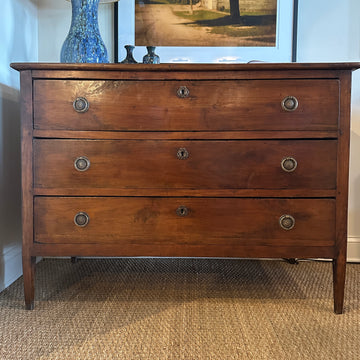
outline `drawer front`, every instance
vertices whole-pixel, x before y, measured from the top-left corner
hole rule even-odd
[[[141,189],[310,189],[336,189],[336,160],[337,140],[293,140],[209,141],[117,140],[56,140],[36,139],[34,143],[34,183],[36,188],[49,189],[63,189],[66,195],[66,189],[79,189],[79,193],[86,195],[86,188]]]
[[[34,224],[35,242],[42,243],[74,244],[78,243],[97,244],[108,243],[123,246],[125,252],[127,247],[143,245],[151,245],[155,247],[208,245],[281,246],[307,246],[312,247],[333,246],[335,237],[335,200],[327,199],[252,199],[230,198],[148,198],[144,197],[92,198],[72,197],[74,198],[35,197],[35,219]]]
[[[92,130],[176,131],[237,130],[337,130],[339,106],[339,81],[331,80],[252,80],[174,81],[121,81],[59,80],[34,80],[34,128],[39,129]]]

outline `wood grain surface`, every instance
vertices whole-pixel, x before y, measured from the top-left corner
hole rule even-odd
[[[336,189],[336,160],[337,140],[279,140],[229,141],[200,141],[112,140],[61,140],[35,139],[34,144],[34,187],[41,189],[58,189],[60,195],[66,195],[66,189],[78,188],[79,193],[87,193],[87,188],[132,189],[194,189]],[[297,162],[297,167],[292,173],[282,170],[281,163],[285,157],[293,157]],[[73,162],[80,157],[86,157],[91,164],[87,171],[77,171]],[[176,153],[186,148],[188,159],[179,160]]]
[[[34,84],[34,129],[82,130],[161,131],[249,130],[333,130],[338,127],[339,84],[337,80],[259,80],[237,81],[228,80],[200,81],[140,81],[36,80]],[[280,103],[288,96],[295,96],[299,102],[298,108],[292,112],[283,110]],[[74,110],[72,102],[79,97],[87,98],[90,107],[86,113],[79,113]],[[177,91],[182,85],[189,89],[189,96],[185,98],[178,98]]]

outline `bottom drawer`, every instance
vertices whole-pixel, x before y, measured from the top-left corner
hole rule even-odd
[[[103,197],[36,197],[34,203],[34,222],[35,242],[47,244],[111,244],[115,247],[123,249],[123,255],[134,252],[126,250],[132,247],[139,249],[138,255],[148,255],[141,252],[141,246],[148,249],[150,245],[159,250],[163,247],[167,249],[166,253],[178,256],[179,251],[172,254],[171,247],[175,249],[186,246],[217,246],[237,246],[308,247],[330,247],[335,245],[335,200],[329,199],[254,199],[232,198],[199,198]],[[157,254],[155,249],[151,255]]]

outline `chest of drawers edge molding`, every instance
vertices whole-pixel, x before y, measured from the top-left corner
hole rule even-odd
[[[181,83],[182,79],[196,81],[206,79],[227,80],[276,79],[308,79],[337,79],[339,83],[339,109],[337,129],[318,129],[303,132],[297,137],[327,139],[325,138],[337,139],[336,185],[332,197],[335,202],[335,237],[333,246],[324,248],[324,256],[333,260],[334,309],[335,313],[342,313],[343,309],[346,262],[348,182],[349,161],[350,111],[351,72],[359,67],[359,63],[343,63],[341,64],[292,64],[222,65],[169,65],[163,64],[156,68],[147,65],[134,68],[116,64],[106,65],[88,64],[80,65],[48,64],[12,64],[13,67],[21,72],[21,119],[22,185],[23,257],[23,268],[26,309],[33,309],[35,294],[34,280],[36,256],[89,255],[96,255],[100,247],[110,254],[111,244],[79,245],[80,252],[76,253],[72,244],[39,244],[34,241],[34,198],[36,194],[34,190],[33,155],[33,136],[41,138],[42,132],[34,128],[34,110],[33,87],[35,79],[80,80],[118,80],[123,77],[137,81],[143,81],[147,79],[172,80]],[[299,256],[296,256],[296,248],[288,255],[274,251],[273,257],[300,257],[308,252],[299,249]],[[228,129],[237,138],[253,132],[245,129]],[[186,129],[171,129],[167,132],[181,138],[186,135]],[[64,138],[68,138],[69,132],[51,129],[42,133],[47,137],[53,130]],[[258,131],[254,136],[270,138],[271,128],[265,131]],[[282,133],[287,137],[293,135],[300,131],[291,129]],[[222,140],[227,138],[218,127],[212,133],[221,134]],[[147,254],[134,251],[134,255],[142,256]],[[179,90],[178,97],[187,95]],[[102,130],[96,129],[88,133],[93,134]],[[272,253],[270,249],[265,252],[269,257]],[[274,138],[282,138],[278,133]],[[117,130],[117,135],[123,131]],[[309,252],[309,258],[313,254]]]

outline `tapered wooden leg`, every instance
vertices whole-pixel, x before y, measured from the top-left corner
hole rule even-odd
[[[28,256],[23,256],[23,272],[24,286],[25,304],[25,308],[28,310],[33,310],[34,308],[35,285],[34,283],[35,277],[35,271],[36,257]]]
[[[345,278],[346,270],[346,259],[344,256],[340,256],[333,260],[333,274],[334,308],[334,312],[337,314],[342,314],[343,310],[344,296]]]

